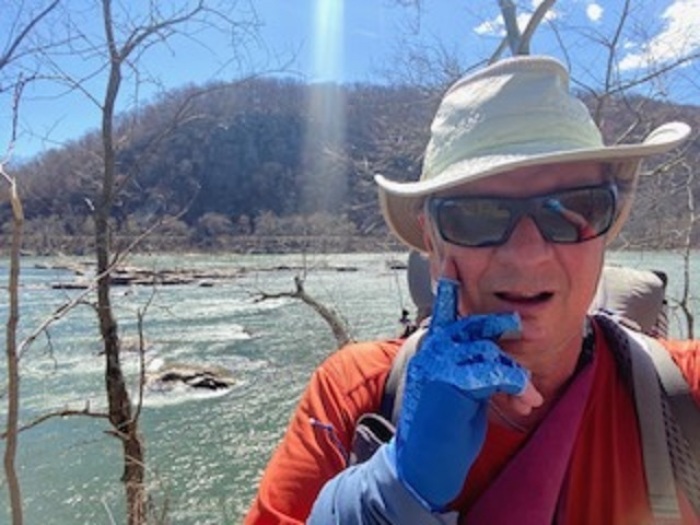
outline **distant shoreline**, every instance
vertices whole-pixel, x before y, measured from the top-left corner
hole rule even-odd
[[[330,236],[222,236],[215,239],[208,239],[206,243],[189,242],[185,239],[153,237],[142,240],[133,251],[134,255],[152,252],[159,252],[205,254],[215,253],[264,254],[268,255],[302,253],[375,253],[404,251],[408,248],[389,235],[379,236]],[[48,245],[37,246],[30,242],[23,242],[21,253],[25,256],[84,256],[94,253],[93,238],[85,235],[52,240]],[[118,237],[113,252],[122,251],[132,243],[133,239]],[[0,256],[5,257],[10,255],[9,247],[5,244],[0,250]]]
[[[201,241],[183,237],[167,237],[159,236],[147,237],[138,243],[132,254],[163,253],[215,254],[266,255],[277,255],[303,253],[326,254],[403,252],[410,249],[388,233],[383,235],[326,235],[321,236],[303,235],[240,235],[220,236]],[[30,239],[23,242],[21,252],[23,256],[90,256],[94,254],[94,238],[90,236],[66,236],[58,239],[54,238],[37,243]],[[617,239],[609,248],[614,251],[631,251],[662,252],[675,249],[662,245],[638,247],[630,246]],[[113,253],[122,252],[134,242],[133,238],[118,236],[114,242]],[[0,249],[0,257],[9,257],[10,253],[9,247],[6,243]]]

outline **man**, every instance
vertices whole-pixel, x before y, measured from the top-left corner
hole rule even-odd
[[[602,270],[605,247],[621,229],[629,213],[642,158],[667,151],[684,140],[690,129],[683,123],[666,124],[652,132],[643,143],[606,147],[585,106],[568,92],[568,73],[556,60],[538,57],[519,57],[500,62],[455,83],[445,95],[433,123],[420,181],[402,184],[377,176],[383,213],[394,233],[409,246],[428,254],[437,296],[429,329],[409,364],[396,435],[367,461],[348,468],[347,459],[358,417],[379,409],[388,373],[402,341],[355,344],[332,355],[316,370],[281,443],[271,460],[246,523],[532,523],[638,524],[651,522],[652,512],[645,478],[640,433],[633,396],[616,361],[614,344],[597,321],[586,316]],[[700,343],[667,346],[691,386],[696,403],[700,404]],[[678,491],[684,522],[694,523],[687,496]]]

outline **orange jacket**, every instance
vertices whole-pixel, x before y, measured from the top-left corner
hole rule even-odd
[[[271,458],[260,484],[258,493],[245,520],[247,525],[296,524],[304,523],[322,486],[345,467],[345,451],[349,450],[356,420],[362,413],[378,410],[389,369],[402,340],[350,345],[331,355],[315,372],[292,418],[284,438]],[[604,337],[597,331],[596,348],[600,359],[575,446],[563,501],[567,524],[602,523],[631,524],[650,523],[651,515],[646,489],[638,425],[633,398],[618,374],[613,357]],[[455,510],[467,510],[526,439],[528,435],[490,423],[484,448],[470,471],[463,493],[454,503]],[[665,343],[691,386],[695,400],[700,407],[700,341],[682,342],[677,341]],[[685,516],[684,523],[698,523],[690,516]],[[327,426],[313,424],[312,419]]]

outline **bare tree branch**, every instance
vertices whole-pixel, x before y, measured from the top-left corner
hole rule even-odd
[[[109,419],[109,414],[102,412],[94,412],[90,410],[89,404],[86,404],[85,408],[80,410],[74,409],[66,409],[45,414],[37,418],[26,424],[22,425],[18,428],[18,432],[23,432],[31,429],[47,421],[57,418],[63,418],[75,416],[81,416],[100,419]],[[0,439],[6,439],[9,435],[9,433],[0,433]]]
[[[60,0],[53,0],[47,7],[29,21],[19,33],[9,46],[7,50],[0,58],[0,71],[16,57],[17,50],[21,44],[27,37],[39,22],[59,5]]]
[[[543,0],[537,7],[531,18],[529,20],[527,25],[520,38],[520,44],[517,50],[517,54],[522,55],[530,55],[530,44],[533,36],[539,25],[556,1],[557,0]]]
[[[521,44],[521,36],[517,21],[516,7],[512,0],[498,0],[499,5],[506,30],[506,39],[513,55],[517,54]]]
[[[294,280],[296,290],[293,292],[285,292],[270,294],[262,291],[256,301],[262,301],[277,298],[287,297],[298,299],[311,307],[315,312],[319,314],[322,318],[330,327],[339,348],[353,341],[346,328],[346,324],[335,311],[316,300],[305,291],[304,286],[304,279],[300,276],[295,276]]]

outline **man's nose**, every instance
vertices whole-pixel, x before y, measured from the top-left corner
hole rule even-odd
[[[524,215],[517,222],[508,240],[500,247],[506,251],[512,251],[515,256],[525,259],[522,263],[528,263],[535,262],[538,257],[548,257],[551,252],[551,243],[546,240],[542,235],[536,223],[530,216]]]

